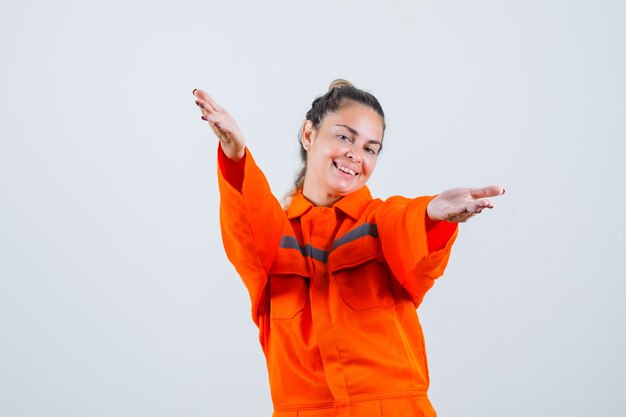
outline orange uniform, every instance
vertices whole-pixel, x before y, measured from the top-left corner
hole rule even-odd
[[[416,309],[436,278],[443,274],[457,230],[456,224],[430,221],[424,212],[431,197],[372,199],[367,187],[342,198],[332,207],[314,207],[299,191],[295,194],[288,209],[284,211],[273,195],[263,174],[246,149],[246,156],[239,162],[230,161],[220,150],[218,154],[218,172],[221,201],[220,216],[224,249],[249,291],[252,305],[252,317],[260,331],[259,337],[267,362],[275,417],[391,417],[437,416],[427,397],[429,379],[423,336]]]

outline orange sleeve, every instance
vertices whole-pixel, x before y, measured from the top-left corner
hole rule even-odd
[[[226,156],[220,146],[218,149],[218,161],[219,171],[227,182],[235,189],[240,192],[242,191],[246,158],[245,157],[246,153],[242,159],[238,161],[233,161]]]
[[[220,148],[218,152],[218,179],[220,194],[220,221],[223,244],[228,257],[241,277],[249,293],[252,305],[252,319],[259,325],[259,308],[265,294],[268,272],[273,262],[285,224],[285,215],[277,200],[272,194],[266,179],[247,149],[244,158],[237,162],[230,161]]]
[[[416,306],[420,304],[425,294],[434,285],[434,280],[443,274],[449,258],[451,249],[458,232],[457,223],[437,222],[430,220],[426,214],[426,208],[433,196],[410,199],[402,197],[392,197],[383,203],[378,213],[376,221],[381,242],[383,255],[393,274],[407,290],[410,294]]]
[[[432,221],[426,214],[425,221],[429,253],[438,251],[446,247],[451,237],[457,232],[458,226],[459,224],[445,221]]]

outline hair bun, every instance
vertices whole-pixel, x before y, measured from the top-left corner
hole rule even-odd
[[[334,79],[330,84],[328,88],[328,91],[330,91],[334,88],[339,88],[347,86],[352,87],[354,87],[353,84],[348,81],[344,79]]]

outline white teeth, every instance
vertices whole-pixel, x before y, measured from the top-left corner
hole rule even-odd
[[[342,171],[354,176],[355,174],[356,176],[356,172],[348,168],[343,166],[339,166],[338,168]]]

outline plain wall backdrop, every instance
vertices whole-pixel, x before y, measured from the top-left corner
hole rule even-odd
[[[270,416],[272,410],[264,360],[252,320],[247,292],[223,252],[219,231],[215,136],[201,119],[190,92],[203,87],[236,118],[277,197],[286,191],[298,166],[297,132],[312,101],[335,78],[345,78],[378,96],[387,115],[386,145],[370,185],[374,196],[433,194],[455,186],[503,185],[508,193],[495,200],[495,208],[463,224],[447,270],[418,309],[426,337],[431,378],[430,398],[441,416],[618,416],[626,410],[626,338],[625,153],[626,125],[626,4],[621,1],[308,1],[30,1],[0,0],[0,417],[137,416]]]

